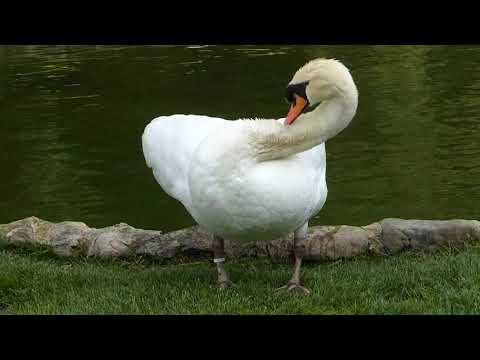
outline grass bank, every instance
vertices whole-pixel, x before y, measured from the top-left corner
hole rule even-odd
[[[474,247],[461,251],[446,251],[432,255],[406,254],[388,258],[362,259],[325,264],[312,264],[304,267],[304,281],[314,292],[309,298],[274,294],[273,289],[282,285],[289,279],[292,270],[289,264],[274,264],[266,259],[230,261],[227,265],[233,279],[239,286],[236,290],[220,291],[214,286],[215,274],[213,264],[207,260],[192,263],[166,264],[139,259],[134,261],[82,259],[60,259],[41,249],[12,249],[4,246],[0,251],[0,313],[9,314],[476,314],[480,313],[480,247]]]

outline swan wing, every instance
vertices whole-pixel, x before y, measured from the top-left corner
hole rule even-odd
[[[298,157],[304,161],[307,167],[313,171],[310,174],[312,181],[312,185],[316,187],[316,195],[313,199],[313,205],[310,216],[316,215],[322,208],[325,203],[328,193],[326,178],[326,156],[325,143],[322,143],[306,151],[299,153]],[[276,121],[284,125],[285,118],[281,118]]]
[[[326,201],[328,193],[326,178],[326,156],[325,143],[323,143],[305,152],[301,153],[301,155],[306,162],[309,163],[313,171],[314,175],[313,185],[316,189],[316,196],[313,197],[313,207],[310,216],[315,216],[323,207]]]
[[[191,212],[192,207],[188,181],[188,173],[191,160],[199,144],[213,131],[218,130],[230,121],[219,118],[215,118],[206,116],[186,115],[161,116],[151,121],[145,129],[142,138],[142,147],[146,163],[152,170],[155,178],[166,193],[179,201]]]

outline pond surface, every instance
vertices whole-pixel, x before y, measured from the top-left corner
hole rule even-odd
[[[440,219],[457,218],[480,219],[480,47],[470,46],[0,46],[0,131],[2,138],[0,156],[0,224],[33,215],[53,221],[79,220],[97,228],[125,221],[135,227],[169,231],[194,224],[193,220],[180,203],[164,194],[144,162],[141,146],[141,135],[148,122],[156,116],[178,113],[203,114],[228,118],[253,117],[281,118],[287,114],[288,106],[284,99],[285,87],[298,67],[315,57],[336,57],[350,68],[360,92],[359,110],[352,124],[341,134],[327,143],[327,173],[329,197],[324,208],[311,223],[364,225],[385,217]]]

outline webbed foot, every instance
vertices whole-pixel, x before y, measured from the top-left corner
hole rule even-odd
[[[280,293],[292,293],[300,295],[307,295],[311,294],[311,290],[303,286],[298,283],[294,283],[290,282],[288,284],[279,288],[275,290],[275,292]]]
[[[236,288],[239,286],[229,280],[226,281],[222,281],[218,283],[218,288],[222,290],[232,288]]]

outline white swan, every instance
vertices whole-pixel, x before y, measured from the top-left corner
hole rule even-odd
[[[308,63],[297,71],[287,89],[287,97],[292,104],[286,119],[274,120],[243,120],[232,121],[204,116],[184,115],[163,116],[155,119],[146,127],[142,139],[144,156],[157,181],[167,193],[182,203],[198,223],[214,235],[214,249],[220,284],[223,288],[231,284],[224,268],[223,238],[239,241],[271,240],[290,233],[295,232],[295,269],[293,277],[284,289],[310,291],[300,285],[300,271],[303,249],[302,240],[306,237],[309,219],[323,207],[327,196],[325,142],[339,133],[351,122],[357,110],[358,94],[355,84],[347,68],[335,59],[317,59]]]

